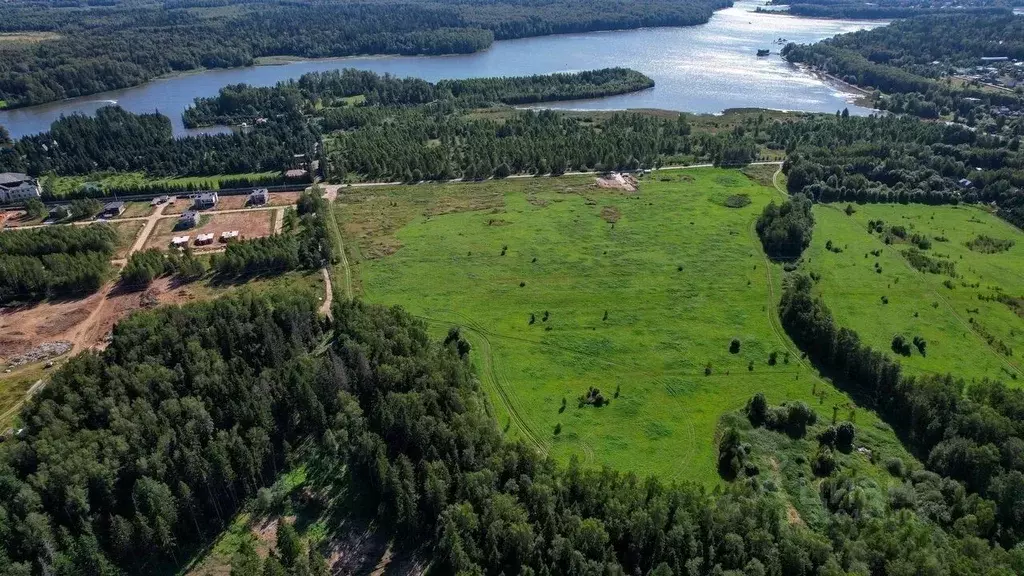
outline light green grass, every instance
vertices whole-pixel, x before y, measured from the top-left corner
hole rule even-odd
[[[86,176],[51,176],[44,179],[44,188],[58,197],[69,195],[77,191],[86,183],[96,184],[103,188],[127,188],[139,186],[163,184],[176,185],[186,185],[191,184],[210,189],[219,189],[221,180],[244,177],[253,178],[276,176],[279,172],[272,172],[188,177],[162,178],[151,178],[140,172],[112,173],[99,173]]]
[[[719,481],[715,465],[717,423],[722,415],[743,406],[751,395],[763,390],[773,404],[788,399],[804,399],[830,418],[833,404],[849,401],[800,364],[795,349],[790,364],[767,365],[769,352],[787,350],[788,341],[774,325],[781,270],[773,264],[774,296],[769,291],[763,254],[752,225],[766,203],[780,194],[735,171],[703,169],[658,173],[644,181],[638,194],[598,189],[588,177],[525,179],[481,183],[343,190],[340,210],[358,290],[367,301],[401,305],[427,320],[439,335],[453,325],[462,325],[473,347],[472,358],[494,405],[500,425],[564,460],[576,453],[585,463],[713,485]],[[604,408],[577,407],[577,398],[593,385],[610,399],[618,386],[621,395]],[[725,198],[746,193],[753,203],[738,210],[722,206]],[[605,206],[621,213],[614,227],[600,216]],[[740,354],[728,353],[731,338],[742,340]],[[815,388],[826,393],[820,401],[811,394]],[[862,411],[864,422],[878,422]],[[713,375],[703,374],[709,362]],[[564,397],[568,407],[558,412]]]
[[[1021,357],[1024,352],[1024,320],[1004,303],[980,300],[978,295],[989,296],[1000,290],[1011,296],[1024,297],[1024,235],[1011,225],[978,208],[964,206],[884,205],[855,206],[857,213],[847,216],[839,205],[817,205],[814,210],[816,223],[812,245],[805,254],[809,268],[822,276],[818,286],[840,325],[855,329],[867,343],[896,357],[891,350],[892,337],[898,332],[910,339],[920,334],[928,343],[924,357],[915,349],[910,357],[897,356],[909,372],[948,372],[970,379],[995,378],[1013,385],[1024,384]],[[924,252],[931,257],[954,262],[958,277],[923,273],[911,267],[902,253],[910,244],[884,244],[879,235],[867,232],[867,221],[882,219],[889,225],[899,225],[932,238],[932,247]],[[994,254],[975,253],[964,244],[981,234],[1017,241],[1009,251]],[[997,351],[979,335],[979,327],[1012,348],[1011,357]],[[828,239],[844,250],[837,255],[824,249]],[[935,236],[948,238],[947,242],[934,241]],[[869,252],[881,249],[878,258]],[[876,260],[883,271],[875,272]],[[950,279],[953,289],[943,286]]]

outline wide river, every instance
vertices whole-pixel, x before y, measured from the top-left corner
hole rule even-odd
[[[407,57],[387,56],[322,59],[243,68],[210,70],[159,79],[137,87],[31,107],[0,112],[0,121],[14,137],[45,131],[61,114],[92,113],[99,107],[115,103],[132,112],[159,111],[170,116],[176,134],[186,134],[180,114],[196,97],[213,96],[222,86],[238,83],[266,86],[310,72],[350,67],[435,81],[439,79],[542,74],[621,66],[640,70],[655,80],[657,86],[643,92],[601,99],[557,104],[551,107],[582,110],[611,110],[635,108],[654,108],[701,113],[718,113],[730,108],[750,107],[830,113],[846,107],[854,114],[867,114],[871,110],[855,105],[851,95],[785,62],[777,53],[781,46],[772,42],[780,37],[790,42],[809,43],[841,33],[885,25],[877,21],[821,20],[753,12],[758,2],[740,1],[730,8],[716,12],[707,24],[680,28],[659,28],[563,35],[495,42],[489,50],[469,55]],[[762,58],[755,57],[758,48],[771,48],[772,55]]]

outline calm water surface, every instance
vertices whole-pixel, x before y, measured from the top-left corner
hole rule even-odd
[[[160,112],[170,116],[176,134],[188,134],[181,121],[181,113],[196,97],[213,96],[224,85],[239,83],[266,86],[310,72],[350,67],[403,76],[415,76],[431,81],[456,78],[542,74],[621,66],[640,70],[655,80],[657,86],[644,92],[602,99],[557,104],[551,107],[581,110],[611,110],[633,108],[655,108],[701,113],[717,113],[729,108],[751,107],[831,113],[845,107],[855,114],[866,114],[871,110],[852,104],[853,97],[783,61],[777,52],[782,46],[772,42],[781,37],[791,42],[809,43],[838,34],[885,25],[877,21],[845,21],[808,19],[752,12],[757,3],[746,1],[716,13],[706,25],[681,28],[662,28],[564,35],[496,42],[489,50],[469,55],[410,57],[384,56],[311,60],[278,65],[206,71],[157,80],[141,86],[16,110],[0,111],[0,121],[14,137],[43,131],[62,114],[94,113],[99,107],[115,103],[132,112]],[[770,48],[773,54],[764,58],[755,57],[757,48]]]

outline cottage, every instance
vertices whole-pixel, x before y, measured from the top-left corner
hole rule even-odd
[[[41,194],[41,189],[37,181],[25,174],[19,173],[8,172],[0,174],[0,203],[8,203],[19,202],[34,198],[39,198]]]
[[[217,192],[205,192],[193,196],[194,206],[197,209],[206,209],[215,207],[219,199]]]
[[[211,233],[199,234],[196,239],[195,244],[199,246],[207,245],[212,243],[214,239],[214,235],[211,231]]]
[[[247,203],[251,205],[263,205],[268,203],[270,199],[269,192],[265,187],[260,189],[255,189],[248,197]]]
[[[116,201],[114,202],[110,202],[105,205],[100,215],[107,218],[120,216],[126,209],[125,203],[121,201]]]
[[[190,237],[191,236],[185,235],[183,236],[177,236],[173,237],[171,242],[172,246],[177,247],[187,247]]]
[[[199,213],[193,210],[190,210],[185,212],[180,216],[178,224],[180,228],[191,228],[199,225],[200,217]]]
[[[227,242],[238,238],[239,232],[237,231],[223,231],[220,237],[220,242]]]
[[[155,206],[169,202],[170,198],[166,194],[152,199],[151,206]]]

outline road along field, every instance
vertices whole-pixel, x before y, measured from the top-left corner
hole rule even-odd
[[[840,324],[856,330],[871,346],[897,357],[910,372],[952,373],[970,379],[995,378],[1013,386],[1024,385],[1024,235],[1018,229],[982,209],[966,206],[884,205],[854,205],[855,213],[848,215],[843,205],[815,205],[816,224],[812,244],[805,254],[810,269],[820,275],[819,289]],[[902,335],[911,346],[900,355],[891,349],[895,335]],[[869,232],[867,223],[882,221],[883,232]],[[887,232],[894,226],[904,227],[906,239]],[[922,250],[911,241],[914,233],[927,240]],[[915,336],[925,339],[924,353],[912,342]]]
[[[705,168],[649,174],[636,192],[596,187],[594,176],[340,190],[338,210],[358,294],[370,302],[401,305],[427,321],[438,334],[460,325],[473,345],[472,358],[495,407],[500,424],[510,433],[563,460],[577,454],[585,463],[711,484],[718,483],[715,463],[717,422],[724,413],[741,408],[754,393],[764,391],[771,403],[800,398],[831,419],[834,404],[846,405],[849,400],[806,368],[774,320],[782,267],[768,268],[752,224],[766,203],[782,195],[737,171]],[[866,410],[857,417],[866,434],[891,440],[893,435]],[[579,402],[593,387],[610,403],[601,407]],[[740,341],[739,351],[729,351],[733,338]],[[769,361],[771,352],[778,352],[774,366]]]

